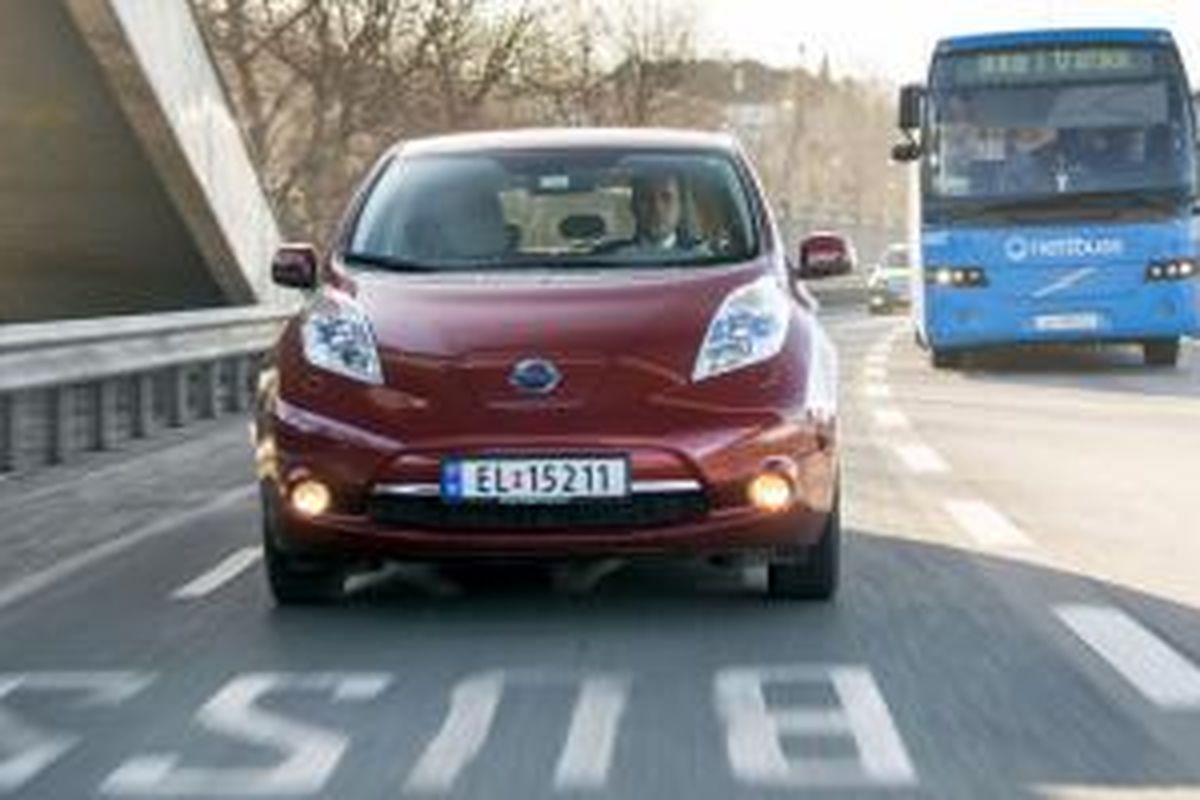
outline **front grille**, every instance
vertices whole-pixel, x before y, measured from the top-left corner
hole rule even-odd
[[[375,523],[391,527],[430,530],[498,531],[579,530],[584,531],[650,528],[682,523],[703,518],[709,511],[708,503],[702,491],[685,493],[635,495],[627,499],[578,501],[557,505],[513,505],[469,503],[447,504],[435,497],[376,496],[369,501],[368,514]]]

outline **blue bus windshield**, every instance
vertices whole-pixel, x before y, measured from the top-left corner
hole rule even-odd
[[[953,207],[956,200],[973,202],[1106,193],[1165,191],[1190,194],[1194,186],[1195,162],[1191,114],[1178,61],[1165,59],[1118,62],[1126,71],[1039,69],[1039,65],[1078,65],[1079,60],[1061,59],[1062,49],[1041,60],[1027,50],[1021,60],[975,54],[943,55],[934,70],[925,188],[928,198]],[[1084,66],[1111,62],[1083,59]]]

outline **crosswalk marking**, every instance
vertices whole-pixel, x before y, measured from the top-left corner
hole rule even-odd
[[[261,547],[256,546],[238,549],[210,570],[176,590],[171,596],[178,600],[193,600],[212,594],[247,570],[254,566],[262,557]]]
[[[1055,608],[1056,613],[1073,633],[1114,669],[1143,696],[1160,708],[1171,711],[1200,711],[1200,669],[1171,646],[1123,611],[1109,606],[1085,605],[1063,605]]]
[[[952,499],[944,501],[944,507],[960,526],[975,542],[983,547],[1001,549],[1014,549],[1031,548],[1035,545],[1032,540],[1006,516],[984,501],[969,499]]]

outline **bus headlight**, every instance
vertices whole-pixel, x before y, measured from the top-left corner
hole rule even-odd
[[[977,288],[987,286],[988,282],[985,270],[975,267],[939,267],[928,270],[926,274],[928,282],[945,287],[970,288]]]
[[[1185,280],[1196,276],[1199,270],[1195,259],[1189,258],[1181,258],[1155,262],[1149,265],[1146,272],[1146,281],[1155,282]]]

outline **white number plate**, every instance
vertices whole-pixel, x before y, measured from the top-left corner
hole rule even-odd
[[[596,458],[499,458],[453,459],[443,462],[441,487],[442,497],[449,502],[469,500],[480,500],[522,503],[560,502],[581,499],[623,498],[629,494],[629,470],[627,458],[619,457]]]
[[[1035,328],[1040,331],[1054,332],[1061,331],[1093,331],[1099,329],[1101,324],[1100,315],[1093,313],[1078,313],[1076,314],[1046,315],[1035,317],[1034,322]]]

